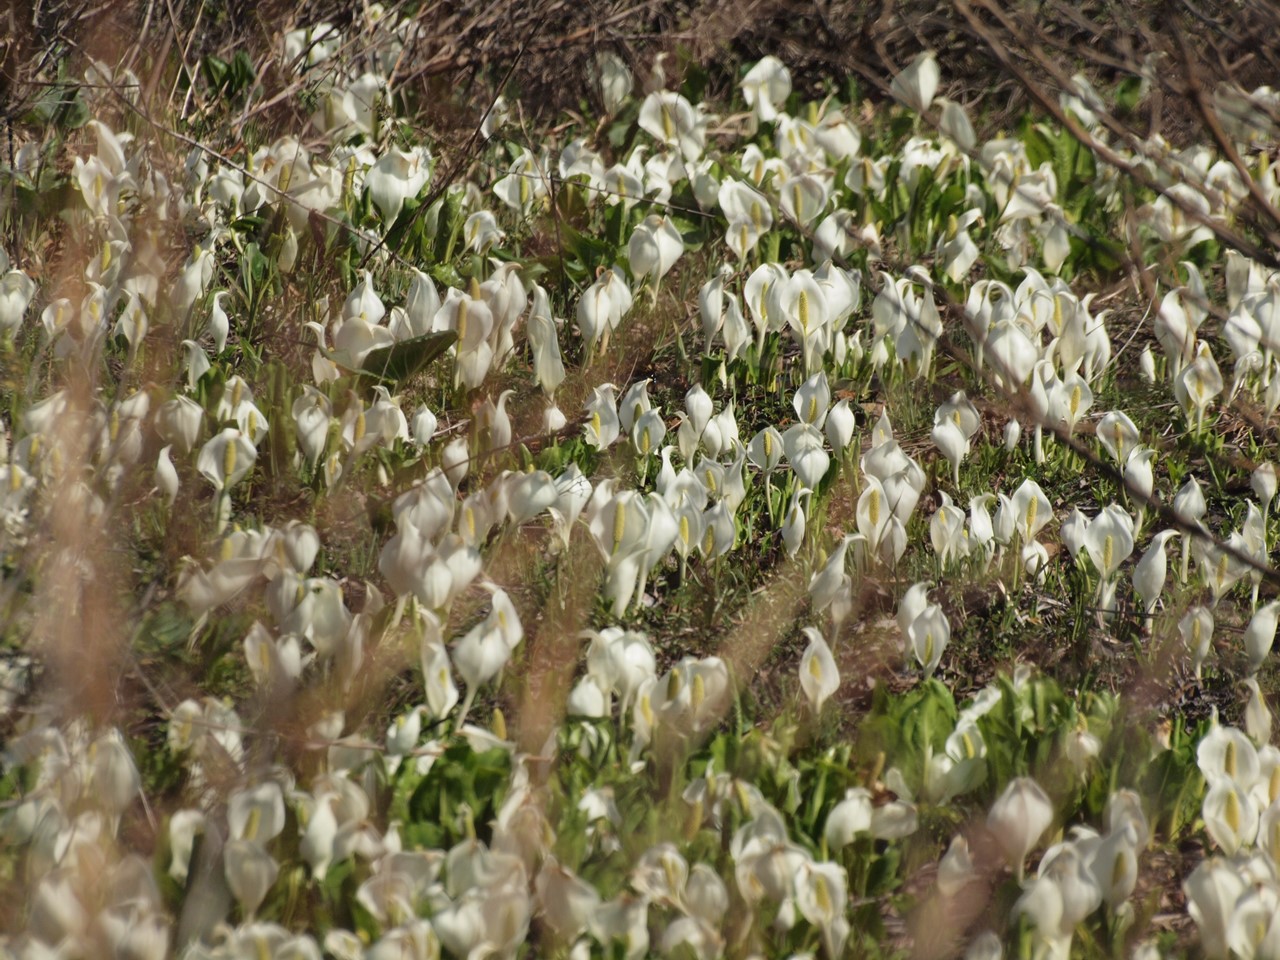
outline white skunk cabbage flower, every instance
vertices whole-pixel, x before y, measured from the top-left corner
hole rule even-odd
[[[960,466],[970,450],[970,443],[952,419],[935,417],[935,424],[931,433],[931,440],[951,466],[953,484],[958,490],[960,482]]]
[[[726,243],[739,260],[745,260],[747,256],[756,246],[762,236],[769,232],[773,225],[773,216],[770,204],[766,197],[747,183],[727,178],[719,186],[717,198],[727,222],[725,237]]]
[[[806,174],[788,179],[780,188],[779,204],[784,214],[802,227],[808,227],[826,208],[830,192],[825,182],[816,175]]]
[[[596,57],[597,72],[596,81],[599,88],[606,113],[611,115],[617,112],[631,95],[634,83],[633,75],[621,57],[611,51],[602,51]]]
[[[1206,409],[1216,396],[1222,393],[1225,386],[1222,375],[1208,345],[1203,341],[1199,341],[1195,358],[1180,373],[1174,383],[1175,396],[1197,431],[1202,429]]]
[[[951,842],[946,853],[940,861],[938,867],[938,888],[944,897],[954,897],[970,883],[979,879],[967,841],[963,835],[957,835]]]
[[[944,136],[953,141],[962,151],[967,152],[974,150],[977,144],[977,138],[970,119],[964,106],[946,98],[935,98],[941,106],[940,130]]]
[[[1277,472],[1275,464],[1270,462],[1264,462],[1253,471],[1250,481],[1251,488],[1257,497],[1265,515],[1280,489],[1280,483],[1277,478]]]
[[[305,795],[299,808],[301,837],[299,844],[299,853],[312,869],[313,877],[319,881],[323,880],[335,854],[335,842],[338,838],[339,824],[333,804],[340,799],[337,794],[330,792],[321,792],[315,796]]]
[[[801,498],[812,496],[812,489],[801,486],[794,491],[781,530],[784,547],[788,555],[792,557],[797,553],[803,542],[806,530],[807,520],[804,508],[801,504]]]
[[[175,812],[169,819],[168,831],[170,844],[171,858],[168,873],[178,884],[185,884],[188,873],[196,835],[204,831],[206,824],[206,816],[202,811],[194,809],[185,809]]]
[[[1244,646],[1248,656],[1251,674],[1255,675],[1270,652],[1274,643],[1276,633],[1278,616],[1280,612],[1280,600],[1274,600],[1257,609],[1244,632]]]
[[[0,280],[0,336],[7,337],[13,336],[19,328],[28,307],[35,296],[37,287],[33,280],[20,270],[7,270]],[[0,267],[8,267],[6,255]]]
[[[1164,548],[1171,538],[1177,536],[1179,532],[1175,530],[1164,530],[1154,536],[1147,550],[1134,568],[1133,581],[1135,589],[1143,603],[1146,616],[1152,616],[1163,590],[1167,576],[1167,559]]]
[[[740,85],[747,105],[753,109],[758,120],[762,122],[770,122],[776,119],[792,88],[791,76],[786,66],[777,57],[765,56],[753,66],[743,78]]]
[[[634,228],[628,244],[628,256],[633,276],[639,279],[648,277],[656,286],[684,252],[684,240],[670,218],[652,214]]]
[[[831,393],[825,372],[820,370],[804,381],[793,396],[792,406],[801,422],[821,429],[830,408]]]
[[[580,332],[586,344],[588,353],[593,352],[597,344],[607,345],[609,334],[618,327],[633,305],[633,294],[620,267],[615,266],[610,270],[603,272],[594,284],[585,291],[577,306],[576,315]]]
[[[405,201],[417,197],[431,176],[430,155],[422,146],[405,151],[391,146],[373,165],[365,175],[364,184],[373,202],[379,211],[385,228],[389,229],[403,208]]]
[[[286,817],[283,794],[279,785],[273,781],[266,781],[258,785],[238,791],[230,798],[227,811],[228,824],[232,838],[250,840],[262,844],[268,843],[283,831]]]
[[[225,879],[246,917],[251,919],[275,882],[279,872],[278,864],[260,843],[245,839],[232,839],[226,843],[223,849]]]
[[[1024,872],[1024,860],[1053,822],[1053,808],[1050,799],[1041,787],[1031,778],[1023,777],[1011,781],[992,807],[987,818],[987,825],[1005,854],[1020,882]]]
[[[830,466],[830,456],[825,449],[822,434],[810,423],[800,423],[789,428],[783,436],[784,446],[788,460],[800,481],[805,486],[815,490]]]
[[[256,460],[256,449],[248,437],[235,428],[227,427],[204,444],[197,459],[197,470],[220,492],[228,490],[246,476],[252,469]]]
[[[468,246],[477,253],[484,255],[493,246],[505,238],[505,234],[498,225],[496,217],[490,210],[480,210],[471,214],[464,223],[463,236]]]
[[[155,471],[156,486],[158,491],[164,496],[168,506],[172,507],[179,490],[179,478],[175,467],[170,457],[171,446],[167,445],[160,450],[157,460]]]
[[[939,604],[929,604],[911,622],[906,632],[912,653],[924,671],[926,679],[932,676],[950,639],[950,625]]]
[[[669,91],[657,91],[648,95],[642,105],[638,120],[639,127],[660,142],[678,148],[685,161],[690,162],[697,160],[705,148],[706,130],[706,119],[701,113],[700,107],[695,107],[681,94]]]
[[[1254,743],[1264,746],[1270,743],[1272,724],[1272,715],[1256,679],[1251,677],[1244,681],[1249,693],[1245,708],[1245,731]]]
[[[804,633],[809,639],[809,643],[801,658],[799,678],[801,686],[815,715],[820,714],[823,703],[838,689],[840,679],[837,667],[828,645],[820,632],[814,627],[804,627]]]
[[[1200,678],[1202,666],[1212,647],[1212,638],[1215,624],[1212,611],[1203,606],[1198,605],[1190,608],[1179,622],[1178,627],[1181,638],[1191,653],[1196,677]]]
[[[747,457],[750,463],[767,475],[772,473],[777,467],[780,462],[784,452],[784,444],[782,436],[774,426],[766,426],[755,435],[747,446]]]
[[[1214,843],[1230,856],[1242,848],[1252,845],[1256,836],[1259,823],[1260,811],[1249,790],[1232,778],[1216,776],[1210,779],[1209,787],[1202,804],[1202,814],[1206,829]]]
[[[621,432],[621,424],[617,410],[616,387],[612,384],[603,384],[594,388],[592,398],[585,406],[588,416],[584,428],[587,443],[598,449],[606,449],[616,441]]]
[[[873,808],[872,797],[869,791],[860,787],[854,787],[847,790],[844,798],[829,812],[824,829],[824,836],[831,851],[837,851],[851,842],[859,835],[870,833]]]
[[[813,926],[821,931],[825,952],[828,957],[841,957],[851,927],[845,916],[845,905],[847,901],[847,877],[845,869],[834,862],[810,862],[801,864],[795,878],[795,904],[802,916]]]
[[[1228,932],[1232,927],[1237,903],[1246,890],[1246,880],[1237,867],[1218,857],[1212,857],[1201,862],[1182,885],[1186,898],[1188,911],[1198,928],[1202,948],[1207,956],[1216,960],[1225,960],[1228,954]]]
[[[1130,556],[1134,548],[1133,520],[1125,510],[1117,504],[1112,504],[1105,508],[1089,523],[1085,533],[1084,547],[1104,581],[1111,579],[1124,561]]]
[[[957,283],[969,274],[970,269],[980,256],[980,251],[968,232],[969,228],[982,219],[981,210],[970,209],[959,217],[952,215],[948,220],[945,231],[937,246],[936,255],[946,277],[953,283]]]
[[[525,147],[521,154],[512,162],[507,175],[494,184],[493,191],[505,204],[526,217],[535,205],[548,195],[548,178],[544,168],[546,164],[546,157],[538,158]]]
[[[1011,500],[1007,501],[1013,532],[1020,534],[1025,544],[1032,542],[1045,525],[1052,519],[1052,507],[1041,487],[1034,480],[1026,479],[1016,490]],[[1000,539],[1001,530],[997,529],[996,536]],[[997,517],[997,528],[1001,526]],[[1002,500],[1001,507],[1006,505]]]
[[[1099,441],[1117,463],[1123,465],[1134,448],[1141,440],[1137,427],[1129,417],[1121,411],[1109,411],[1100,421],[1096,430]]]
[[[940,82],[940,70],[933,51],[925,51],[914,59],[911,64],[894,78],[889,90],[897,100],[917,113],[923,113],[929,109]]]
[[[856,506],[855,515],[858,532],[865,538],[870,550],[874,553],[878,548],[892,514],[885,489],[880,481],[874,476],[868,474],[863,477],[863,490]]]
[[[571,942],[585,930],[592,916],[600,906],[601,898],[596,889],[549,856],[544,862],[534,882],[534,893],[544,919],[560,942]]]
[[[847,399],[841,399],[831,407],[824,425],[824,431],[830,444],[835,452],[842,455],[846,452],[853,439],[854,432],[856,428],[856,419],[853,411]]]
[[[1238,729],[1215,723],[1197,747],[1197,765],[1206,780],[1212,782],[1216,779],[1230,780],[1248,789],[1257,782],[1261,774],[1261,763],[1256,749],[1246,735]]]

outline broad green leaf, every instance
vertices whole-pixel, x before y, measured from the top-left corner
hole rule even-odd
[[[444,354],[458,337],[452,330],[422,335],[374,350],[365,356],[360,370],[355,372],[359,376],[371,377],[382,382],[400,383],[407,380]]]

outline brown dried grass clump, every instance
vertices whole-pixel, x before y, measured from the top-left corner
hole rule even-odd
[[[654,63],[670,82],[695,65],[706,73],[710,94],[728,93],[744,64],[771,53],[789,63],[798,89],[809,95],[856,80],[860,92],[874,100],[884,97],[889,79],[922,49],[934,49],[944,66],[948,95],[968,103],[985,97],[995,124],[1011,121],[1037,100],[993,48],[1000,43],[1053,92],[1055,71],[1069,76],[1082,69],[1096,84],[1109,85],[1146,68],[1156,81],[1156,96],[1131,119],[1177,143],[1196,138],[1203,121],[1186,96],[1192,73],[1210,87],[1223,80],[1251,89],[1280,74],[1280,50],[1258,39],[1275,35],[1280,9],[1264,0],[1176,0],[1098,0],[1083,4],[1053,0],[1020,11],[988,0],[886,0],[877,4],[857,0],[666,0],[425,0],[416,4],[402,0],[383,5],[422,25],[397,65],[391,82],[421,107],[422,118],[442,133],[452,125],[474,126],[478,115],[466,107],[490,102],[503,82],[519,94],[527,122],[546,123],[596,97],[585,80],[597,50],[610,49],[621,55],[644,84],[653,82]],[[6,39],[0,43],[0,101],[10,124],[21,117],[60,58],[114,54],[141,76],[151,107],[157,96],[173,101],[179,67],[193,70],[206,54],[228,59],[241,49],[249,54],[275,102],[254,111],[288,113],[287,98],[274,95],[294,83],[280,64],[280,40],[286,30],[327,20],[348,30],[365,16],[361,5],[338,0],[204,0],[161,4],[151,0],[97,3],[86,0],[48,0],[31,4],[10,0],[0,14]],[[343,54],[357,59],[366,52],[355,39]]]

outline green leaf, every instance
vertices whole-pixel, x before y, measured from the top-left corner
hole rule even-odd
[[[410,378],[445,353],[458,337],[454,331],[444,331],[424,335],[373,350],[365,357],[361,368],[356,374],[384,382],[400,383]]]
[[[915,115],[904,111],[891,119],[890,126],[890,136],[893,141],[899,141],[906,138],[914,131],[916,120]]]
[[[440,263],[430,268],[429,273],[434,280],[443,284],[454,287],[466,287],[466,282],[452,263]]]
[[[934,171],[927,169],[919,171],[916,186],[910,202],[910,223],[913,246],[923,250],[928,244],[931,232],[930,228],[940,199],[940,193]]]
[[[1131,113],[1137,106],[1141,99],[1142,78],[1135,76],[1130,76],[1121,80],[1118,84],[1115,91],[1115,100],[1118,112],[1122,114]]]
[[[567,220],[581,223],[589,216],[590,206],[578,176],[563,183],[556,193],[556,208],[562,221]],[[585,179],[585,175],[581,175],[581,179]]]
[[[1203,270],[1208,269],[1220,261],[1222,257],[1220,242],[1215,238],[1208,238],[1192,246],[1186,253],[1186,259],[1194,263]]]
[[[874,896],[892,891],[896,885],[902,856],[902,847],[895,845],[890,845],[879,855],[875,857],[868,872],[866,894]]]
[[[229,93],[239,93],[252,84],[256,78],[251,59],[245,51],[239,50],[235,55],[230,65],[230,78]]]
[[[253,305],[270,271],[270,263],[262,252],[260,246],[255,242],[247,245],[241,261],[241,281],[246,294],[246,299]]]
[[[606,265],[613,260],[614,250],[611,245],[598,238],[579,231],[566,223],[561,223],[560,230],[564,248],[580,260],[590,271],[599,265]]]
[[[421,205],[420,195],[429,189],[425,184],[417,196],[405,198],[402,208],[387,233],[385,244],[387,249],[394,250],[412,249],[415,244],[413,238],[425,239],[425,235],[418,233],[424,229],[424,219],[416,214]],[[366,188],[361,197],[367,215],[374,208],[371,196]]]
[[[607,134],[607,139],[612,146],[620,149],[626,143],[632,122],[628,120],[619,120],[610,125]]]
[[[55,126],[65,131],[82,127],[90,118],[89,110],[78,87],[68,83],[49,85],[23,116],[23,121],[34,126]]]
[[[223,87],[231,73],[230,66],[227,62],[213,55],[209,55],[204,58],[201,64],[201,69],[209,86],[215,91],[220,91]]]
[[[1028,163],[1032,169],[1038,169],[1041,164],[1054,158],[1055,150],[1053,140],[1041,125],[1028,125],[1021,136],[1026,151]]]
[[[504,749],[497,748],[481,753],[474,752],[464,739],[451,744],[435,762],[428,773],[416,786],[408,802],[409,821],[405,831],[405,840],[433,847],[447,847],[461,839],[457,826],[458,815],[464,802],[470,808],[472,822],[480,839],[487,841],[490,825],[502,802],[510,772],[510,756]]]
[[[255,214],[251,214],[236,219],[229,224],[229,228],[239,233],[249,234],[261,229],[267,222],[266,218]]]
[[[1058,190],[1058,201],[1068,195],[1072,173],[1075,168],[1076,155],[1081,146],[1068,130],[1063,130],[1058,135],[1053,144],[1052,166],[1057,180]]]

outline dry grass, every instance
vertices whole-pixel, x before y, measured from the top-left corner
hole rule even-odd
[[[1199,115],[1179,87],[1229,78],[1249,87],[1277,66],[1275,52],[1250,40],[1272,25],[1277,12],[1267,4],[1044,3],[1033,16],[1015,16],[981,3],[936,5],[910,0],[875,5],[837,0],[809,5],[786,0],[657,2],[528,2],[391,4],[426,27],[397,63],[392,79],[419,125],[437,141],[442,169],[461,179],[477,157],[476,121],[501,86],[519,95],[525,129],[535,131],[580,107],[592,54],[603,46],[618,50],[645,83],[659,60],[669,81],[696,72],[712,98],[730,94],[741,64],[767,52],[785,57],[803,94],[819,94],[853,78],[861,95],[876,101],[884,95],[886,80],[922,47],[934,48],[946,66],[947,95],[986,106],[979,120],[989,130],[1005,126],[1051,89],[1026,89],[1002,66],[996,44],[1030,70],[1050,60],[1061,74],[1084,69],[1100,87],[1130,74],[1152,56],[1159,65],[1159,94],[1125,123],[1136,135],[1160,131],[1174,141],[1203,138]],[[143,112],[179,126],[197,124],[214,105],[197,85],[186,89],[179,76],[210,54],[225,58],[247,50],[262,83],[231,129],[214,129],[212,146],[235,156],[250,133],[262,140],[306,122],[296,105],[301,82],[289,79],[279,55],[284,30],[323,19],[354,26],[355,11],[346,3],[143,2],[96,5],[55,1],[30,6],[11,4],[5,14],[11,27],[0,63],[9,132],[25,139],[42,133],[23,126],[22,117],[65,59],[73,76],[90,57],[129,64],[143,77]],[[123,636],[88,645],[101,660],[92,671],[93,693],[72,679],[85,638],[75,625],[84,617],[111,633],[133,588],[126,572],[112,564],[108,532],[65,511],[51,518],[43,543],[57,576],[41,578],[60,597],[90,590],[83,603],[53,604],[36,629],[50,637],[70,699],[94,704],[105,720],[116,697]],[[669,295],[676,274],[646,321],[633,324],[624,348],[572,378],[562,387],[562,404],[572,411],[598,383],[655,375],[655,393],[682,394],[685,370],[670,362],[653,363],[653,349],[669,322],[678,327],[688,309],[684,299]],[[304,369],[310,355],[292,332],[317,296],[341,297],[346,286],[315,246],[304,277],[291,277],[257,334],[257,343],[295,372]],[[352,556],[368,549],[371,509],[354,490],[315,516],[327,544]],[[10,238],[47,275],[72,274],[83,253],[57,234],[41,249]],[[261,484],[254,501],[275,517],[304,517],[311,511],[310,498],[288,484]],[[532,395],[517,396],[517,435],[537,434]],[[168,542],[168,567],[201,539],[197,524]],[[158,353],[140,380],[161,380],[176,342]],[[154,149],[171,157],[174,177],[185,145],[161,134]],[[67,567],[67,556],[112,574],[86,578]],[[355,30],[344,57],[362,57],[368,36]],[[554,224],[544,223],[529,243],[554,243]],[[1199,40],[1195,58],[1186,58],[1178,43],[1189,33]],[[72,382],[73,395],[87,399],[94,384]],[[743,661],[754,669],[770,645]],[[679,268],[697,274],[701,264],[689,262]],[[1131,301],[1135,318],[1145,304]]]
[[[1045,2],[1033,17],[1001,18],[987,4],[778,0],[674,2],[425,2],[415,6],[425,36],[405,51],[392,80],[440,156],[439,169],[463,180],[478,162],[477,121],[501,87],[518,94],[531,139],[583,105],[584,77],[596,49],[615,48],[644,82],[660,54],[668,79],[696,72],[711,98],[729,99],[742,63],[773,52],[789,62],[803,96],[846,92],[846,79],[868,100],[884,99],[887,79],[925,46],[938,51],[953,99],[981,104],[980,133],[1008,127],[1052,89],[1029,90],[1005,69],[990,43],[994,36],[1029,71],[1051,59],[1068,75],[1083,69],[1102,87],[1133,73],[1147,58],[1160,65],[1156,95],[1122,123],[1136,137],[1158,132],[1177,145],[1205,139],[1201,117],[1185,93],[1190,81],[1232,80],[1248,88],[1278,73],[1280,53],[1255,38],[1275,35],[1280,13],[1265,3]],[[185,131],[215,106],[177,81],[205,56],[248,51],[263,85],[232,127],[209,130],[214,148],[239,158],[249,137],[264,141],[306,123],[294,96],[300,88],[278,61],[282,33],[297,24],[352,19],[351,3],[247,2],[24,3],[13,0],[0,13],[0,96],[10,144],[46,135],[22,120],[65,58],[76,76],[90,57],[131,64],[143,80],[143,112]],[[209,530],[192,516],[168,527],[158,568],[144,574],[120,562],[120,542],[132,542],[128,501],[102,518],[91,517],[72,489],[87,460],[85,424],[96,385],[84,374],[65,383],[74,401],[63,439],[73,453],[31,556],[40,571],[31,634],[48,664],[46,691],[67,710],[151,736],[200,674],[137,659],[129,627],[150,602],[163,600],[179,556],[197,554]],[[589,625],[601,561],[582,537],[561,557],[547,597],[513,590],[536,580],[540,543],[517,535],[498,549],[489,575],[512,589],[527,632],[517,693],[502,705],[523,749],[536,753],[561,715],[580,653],[577,631]],[[780,562],[756,573],[764,584],[724,618],[704,651],[722,656],[769,716],[784,708],[800,651],[792,641],[807,587],[797,564]],[[629,328],[623,348],[572,376],[560,390],[563,408],[576,411],[595,385],[653,375],[668,409],[684,391],[688,373],[669,351],[655,361],[653,346],[686,320],[690,300],[669,292],[705,268],[700,258],[685,258],[653,310]],[[365,556],[376,539],[376,505],[352,487],[317,511],[308,492],[283,481],[255,490],[256,503],[272,520],[311,519],[336,561]],[[295,372],[305,369],[311,355],[292,332],[319,295],[341,299],[347,286],[317,246],[304,252],[305,276],[291,278],[256,342]],[[896,628],[882,623],[893,589],[868,580],[836,646],[842,675],[895,684]],[[377,726],[409,696],[399,679],[411,662],[402,649],[371,650],[368,668],[347,699],[348,727]],[[327,689],[301,700],[280,699],[257,718],[284,754],[304,755],[307,724],[329,706]],[[1146,707],[1163,708],[1188,694],[1182,677],[1159,660],[1145,672],[1125,658],[1109,681]],[[4,245],[48,276],[71,275],[85,257],[63,234],[38,246],[18,234],[16,223]],[[982,585],[949,600],[952,623],[984,618],[1007,602]],[[1160,910],[1185,930],[1177,884],[1191,858],[1184,857],[1161,876]],[[971,646],[943,666],[977,685],[993,667],[989,651]],[[866,682],[841,689],[842,728],[852,731],[870,700]],[[516,436],[530,439],[538,433],[536,395],[526,384],[517,398]],[[1118,311],[1137,332],[1153,291],[1123,289]],[[1230,427],[1240,443],[1270,439],[1244,407]],[[180,177],[183,142],[157,133],[153,146]],[[163,380],[176,346],[176,336],[135,383]],[[842,528],[855,500],[837,491],[829,507],[830,521]],[[156,824],[139,820],[128,837],[137,849],[151,849]],[[952,945],[915,937],[921,956],[946,956]],[[1235,703],[1233,690],[1194,690],[1204,702]],[[528,244],[555,247],[554,225],[545,223]],[[1195,61],[1182,57],[1180,35],[1197,38]],[[928,903],[914,921],[920,930],[936,919]],[[1041,653],[1049,667],[1068,652],[1060,648]],[[964,929],[965,918],[947,917],[943,930]],[[484,464],[489,475],[514,460]],[[991,412],[991,431],[1006,411]],[[361,56],[358,38],[346,55]]]

